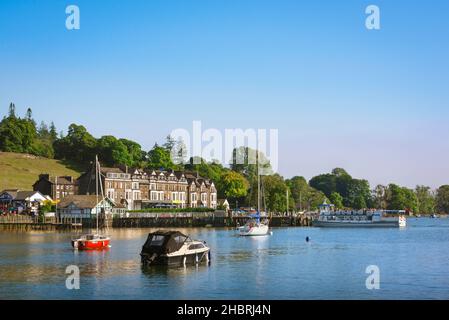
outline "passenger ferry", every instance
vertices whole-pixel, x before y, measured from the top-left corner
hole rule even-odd
[[[392,227],[405,227],[406,223],[405,210],[370,210],[348,211],[340,211],[334,210],[334,205],[325,202],[319,206],[319,217],[312,222],[312,225],[316,227]]]

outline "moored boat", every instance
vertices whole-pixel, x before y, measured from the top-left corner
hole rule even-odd
[[[247,221],[245,225],[238,228],[239,234],[241,236],[262,236],[269,235],[270,233],[269,228],[269,224],[268,219],[261,221],[259,212],[255,215],[251,217],[251,219]]]
[[[99,215],[102,214],[106,217],[106,213],[105,213],[103,208],[99,209],[95,207],[96,223],[96,233],[85,234],[81,236],[71,240],[72,247],[77,250],[98,250],[108,248],[110,247],[110,237],[99,233]],[[95,162],[95,167],[96,175],[95,173],[96,187],[96,194],[97,198],[96,203],[99,203],[98,195],[99,195],[100,166],[98,161],[98,157],[96,155]],[[102,198],[104,201],[103,189],[100,183],[101,193]]]
[[[399,210],[375,210],[343,211],[339,211],[333,210],[334,206],[325,202],[318,207],[320,209],[318,218],[313,221],[312,225],[316,227],[360,227],[375,228],[379,227],[383,228],[388,227],[406,227],[406,222],[405,211]]]
[[[210,248],[207,246],[205,241],[194,240],[178,231],[162,231],[160,230],[149,234],[145,243],[142,248],[140,255],[142,264],[147,265],[156,265],[179,266],[190,264],[197,264],[206,261],[210,261]]]
[[[73,248],[80,250],[95,250],[107,248],[110,246],[110,238],[107,236],[100,235],[96,234],[85,234],[87,235],[82,235],[81,237],[72,240],[72,244]]]

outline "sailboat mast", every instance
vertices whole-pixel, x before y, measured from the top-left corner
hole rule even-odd
[[[258,189],[257,196],[257,212],[260,212],[260,179],[259,167],[258,150],[257,153],[256,157],[257,169],[257,185]]]
[[[96,154],[95,161],[96,181],[96,227],[97,233],[98,235],[99,231],[98,225],[99,221],[98,202],[99,183],[98,182],[99,175],[98,168],[98,157]]]

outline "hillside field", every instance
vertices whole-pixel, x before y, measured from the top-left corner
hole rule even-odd
[[[11,189],[32,190],[32,185],[38,178],[39,174],[44,173],[48,173],[52,176],[70,175],[79,178],[80,172],[69,167],[58,160],[39,157],[27,154],[10,153],[6,152],[0,152],[0,191],[6,189]]]

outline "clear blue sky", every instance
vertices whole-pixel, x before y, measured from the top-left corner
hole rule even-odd
[[[58,130],[64,130],[73,122],[85,125],[94,136],[110,134],[135,140],[148,150],[175,128],[191,128],[193,120],[202,120],[204,128],[278,128],[280,144],[280,173],[286,177],[302,175],[308,178],[338,166],[347,169],[353,176],[366,178],[373,184],[395,182],[412,187],[419,183],[434,187],[449,183],[449,1],[306,1],[221,0],[45,1],[0,0],[0,115],[5,115],[9,102],[13,101],[21,115],[31,106],[36,120],[55,121]],[[365,28],[365,7],[370,4],[379,5],[381,12],[381,31],[370,31]],[[81,12],[81,30],[69,31],[65,28],[65,6],[77,4]]]

